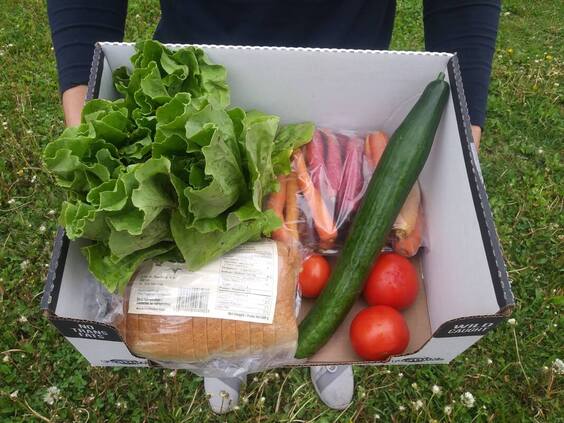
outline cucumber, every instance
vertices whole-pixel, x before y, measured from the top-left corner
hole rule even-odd
[[[440,73],[437,79],[428,84],[421,96],[391,138],[371,179],[359,210],[355,218],[340,256],[334,268],[329,281],[309,313],[299,326],[299,337],[296,358],[304,358],[312,356],[326,343],[347,315],[361,291],[376,256],[382,248],[394,221],[427,160],[449,93],[449,85],[444,79],[444,74]]]

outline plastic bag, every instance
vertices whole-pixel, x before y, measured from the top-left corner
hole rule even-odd
[[[119,295],[111,293],[98,281],[88,272],[88,282],[86,286],[84,294],[85,302],[85,310],[84,319],[90,320],[107,324],[113,324],[120,321],[123,315],[123,297]]]
[[[165,367],[187,369],[201,376],[224,377],[236,377],[244,374],[281,366],[293,362],[298,339],[297,316],[299,309],[299,298],[296,288],[301,259],[299,249],[276,242],[277,268],[276,300],[272,324],[266,323],[257,323],[232,319],[159,314],[166,313],[164,304],[170,304],[167,290],[152,282],[150,290],[145,290],[142,296],[136,293],[132,294],[133,286],[129,285],[124,298],[124,318],[120,325],[120,329],[129,349],[136,355],[153,360]],[[174,296],[171,307],[175,308],[178,301],[189,302],[192,308],[200,299],[193,294],[202,295],[203,291],[194,291],[187,297]],[[136,308],[140,297],[146,310],[150,307],[162,310],[154,314],[139,314]],[[244,268],[246,265],[241,260],[240,278],[249,277]],[[238,304],[243,307],[251,307],[251,300],[247,303]],[[218,266],[223,266],[221,259]],[[237,255],[237,250],[231,254]]]
[[[314,251],[327,255],[337,254],[342,247],[348,233],[349,227],[367,189],[371,176],[383,153],[388,141],[388,136],[380,130],[364,134],[353,131],[336,131],[324,128],[315,131],[312,141],[294,153],[292,165],[293,171],[290,175],[279,179],[280,191],[271,195],[267,205],[284,221],[284,227],[273,233],[273,238],[282,241],[295,238],[307,250]],[[388,248],[408,257],[414,256],[421,245],[422,211],[419,185],[416,184],[396,220],[389,238]]]

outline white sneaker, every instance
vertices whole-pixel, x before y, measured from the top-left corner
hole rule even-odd
[[[233,410],[234,407],[238,405],[240,387],[243,379],[239,378],[214,378],[206,377],[204,380],[204,386],[206,394],[209,396],[209,403],[212,410],[218,414],[223,414]]]
[[[348,365],[342,365],[340,366],[318,366],[310,367],[311,378],[316,391],[319,397],[329,408],[337,410],[342,410],[348,407],[352,401],[354,390],[354,380],[352,366]]]

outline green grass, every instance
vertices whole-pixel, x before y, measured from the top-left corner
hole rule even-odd
[[[269,371],[251,379],[242,394],[249,401],[223,419],[230,421],[375,421],[378,414],[382,421],[508,421],[562,422],[562,376],[550,369],[555,359],[562,358],[563,250],[563,186],[562,143],[564,136],[562,44],[564,12],[559,0],[531,1],[505,0],[501,21],[501,30],[494,65],[487,125],[480,152],[484,176],[516,297],[515,327],[503,324],[448,366],[388,367],[354,368],[357,384],[355,405],[342,413],[327,410],[316,397],[305,369]],[[36,0],[6,1],[0,11],[0,301],[0,422],[25,422],[38,420],[62,422],[109,421],[219,421],[209,411],[200,378],[179,372],[173,376],[168,369],[94,369],[55,331],[38,309],[56,224],[55,213],[63,197],[41,165],[40,153],[45,144],[63,130],[54,63],[44,2]],[[418,49],[422,48],[421,1],[400,0],[393,48]],[[149,37],[158,19],[157,2],[131,0],[126,39]],[[61,398],[50,406],[42,398],[50,385],[59,387]],[[460,395],[468,390],[476,397],[476,406],[469,409],[460,404]],[[432,396],[432,385],[440,385],[443,393]],[[454,408],[449,417],[443,411],[447,404]],[[420,400],[423,406],[416,410],[412,403]]]

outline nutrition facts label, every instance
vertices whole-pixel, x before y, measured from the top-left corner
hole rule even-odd
[[[246,243],[217,260],[194,272],[186,270],[183,263],[166,263],[149,265],[137,275],[131,286],[128,312],[135,314],[205,317],[236,320],[261,323],[272,323],[276,301],[278,277],[278,258],[276,242],[268,240]]]

